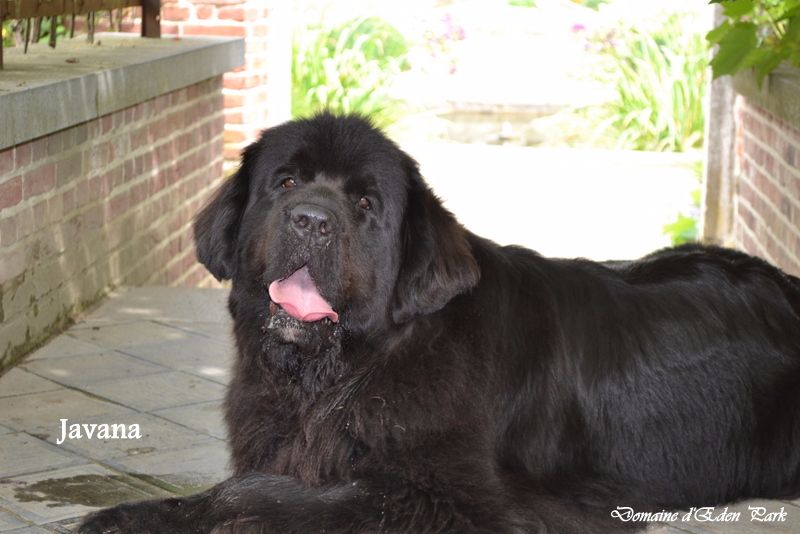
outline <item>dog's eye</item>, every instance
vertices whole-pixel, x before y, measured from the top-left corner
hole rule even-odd
[[[358,207],[364,210],[370,210],[372,206],[372,205],[369,199],[365,197],[361,197],[357,203]]]
[[[288,177],[281,181],[280,186],[285,189],[289,189],[294,188],[297,184],[294,178],[290,177]]]

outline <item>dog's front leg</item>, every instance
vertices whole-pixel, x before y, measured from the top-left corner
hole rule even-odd
[[[307,487],[294,478],[253,473],[234,477],[203,493],[188,497],[119,505],[89,515],[78,530],[80,534],[118,533],[122,534],[177,533],[294,533],[413,532],[489,532],[496,527],[504,531],[512,531],[499,523],[477,527],[469,513],[477,510],[460,507],[449,498],[434,497],[413,487],[397,483],[385,485],[371,481],[344,482],[320,487]]]

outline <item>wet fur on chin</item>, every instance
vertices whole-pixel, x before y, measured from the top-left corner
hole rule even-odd
[[[520,247],[501,247],[464,229],[424,184],[413,161],[361,118],[323,115],[268,130],[244,153],[242,167],[198,217],[195,227],[199,258],[217,278],[233,280],[229,303],[239,353],[225,403],[234,476],[200,495],[112,508],[90,516],[80,532],[100,532],[111,524],[123,532],[517,532],[585,534],[639,530],[644,524],[618,522],[609,513],[619,505],[643,512],[713,505],[748,498],[795,498],[800,490],[800,281],[763,261],[732,250],[694,245],[659,251],[639,260],[603,263],[546,258]],[[302,323],[271,310],[265,287],[312,255],[321,290],[342,316],[337,325]],[[297,199],[334,206],[342,232],[325,252],[306,250],[286,230],[283,214]],[[298,175],[301,187],[288,193],[272,187],[288,168]],[[354,211],[355,201],[365,190],[376,196],[373,212]]]

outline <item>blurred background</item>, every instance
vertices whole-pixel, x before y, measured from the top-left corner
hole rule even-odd
[[[364,113],[374,120],[420,162],[427,180],[469,229],[501,242],[527,245],[546,255],[591,257],[599,259],[635,257],[666,245],[696,239],[700,208],[700,182],[710,51],[704,35],[712,28],[713,8],[702,1],[596,0],[414,0],[403,4],[377,1],[330,2],[310,0],[295,5],[292,71],[292,116],[303,116],[321,108]]]

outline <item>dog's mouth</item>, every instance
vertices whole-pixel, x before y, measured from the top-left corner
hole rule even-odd
[[[275,306],[279,307],[294,319],[303,322],[314,322],[326,319],[334,323],[339,322],[339,315],[320,293],[306,264],[288,276],[270,283],[268,290],[271,301],[270,311],[273,316],[278,311]]]

